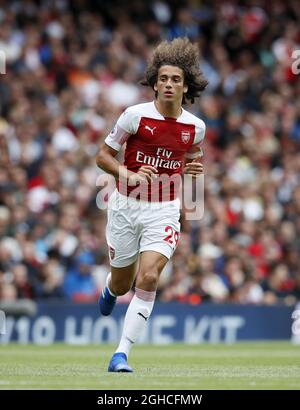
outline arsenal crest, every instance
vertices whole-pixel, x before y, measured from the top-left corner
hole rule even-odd
[[[182,131],[181,134],[181,138],[184,144],[187,144],[189,142],[190,138],[190,132],[188,131]]]
[[[115,249],[109,246],[109,251],[110,259],[113,260],[115,256]]]

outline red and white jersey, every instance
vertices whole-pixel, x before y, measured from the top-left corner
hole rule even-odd
[[[182,172],[185,158],[194,158],[202,154],[200,146],[204,138],[205,130],[205,125],[203,121],[187,111],[183,109],[181,114],[177,119],[164,117],[157,110],[154,102],[149,102],[132,106],[126,109],[119,118],[114,128],[106,138],[105,143],[118,152],[124,143],[126,143],[124,160],[124,164],[130,171],[137,172],[140,167],[144,165],[150,165],[156,168],[159,176],[165,175],[169,177],[179,177]],[[162,194],[162,185],[153,183],[147,186],[145,195],[139,199],[155,201],[165,200]],[[119,184],[118,188],[121,193],[128,195],[136,188],[131,186],[124,187]],[[172,183],[170,194],[168,200],[174,200],[177,196],[176,187]]]

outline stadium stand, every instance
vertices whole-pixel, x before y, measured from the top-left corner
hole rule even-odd
[[[159,0],[151,2],[38,0],[0,2],[0,48],[6,55],[6,72],[0,75],[0,297],[2,301],[15,301],[19,299],[68,299],[77,302],[96,301],[110,267],[105,240],[106,211],[98,209],[96,200],[99,189],[96,184],[99,173],[95,163],[97,149],[125,107],[152,99],[152,90],[139,85],[150,51],[161,39],[185,36],[198,43],[201,56],[200,66],[210,82],[208,88],[195,105],[187,108],[204,120],[207,128],[204,150],[205,178],[205,215],[200,221],[187,222],[182,216],[182,232],[180,244],[162,276],[158,296],[161,301],[179,301],[198,304],[204,301],[261,304],[294,304],[300,296],[300,78],[293,52],[300,49],[300,10],[298,1],[176,1]]]

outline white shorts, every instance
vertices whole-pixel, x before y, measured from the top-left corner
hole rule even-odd
[[[126,197],[115,190],[109,199],[107,216],[106,237],[107,243],[109,247],[109,254],[111,266],[116,267],[125,267],[135,262],[141,252],[148,251],[155,251],[165,256],[170,259],[177,245],[179,239],[180,227],[179,216],[180,218],[180,200],[160,202],[152,202],[140,201],[133,198]]]

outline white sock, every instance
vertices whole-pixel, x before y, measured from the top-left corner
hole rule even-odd
[[[152,311],[154,304],[156,292],[155,291],[151,292],[136,288],[135,290],[135,294],[127,310],[125,317],[123,330],[121,339],[118,347],[116,352],[124,352],[128,358],[131,347],[135,343],[145,327]]]
[[[107,287],[109,292],[112,296],[116,297],[117,295],[114,294],[111,290],[109,286],[110,286],[111,278],[111,272],[109,272],[106,279],[106,287]]]

